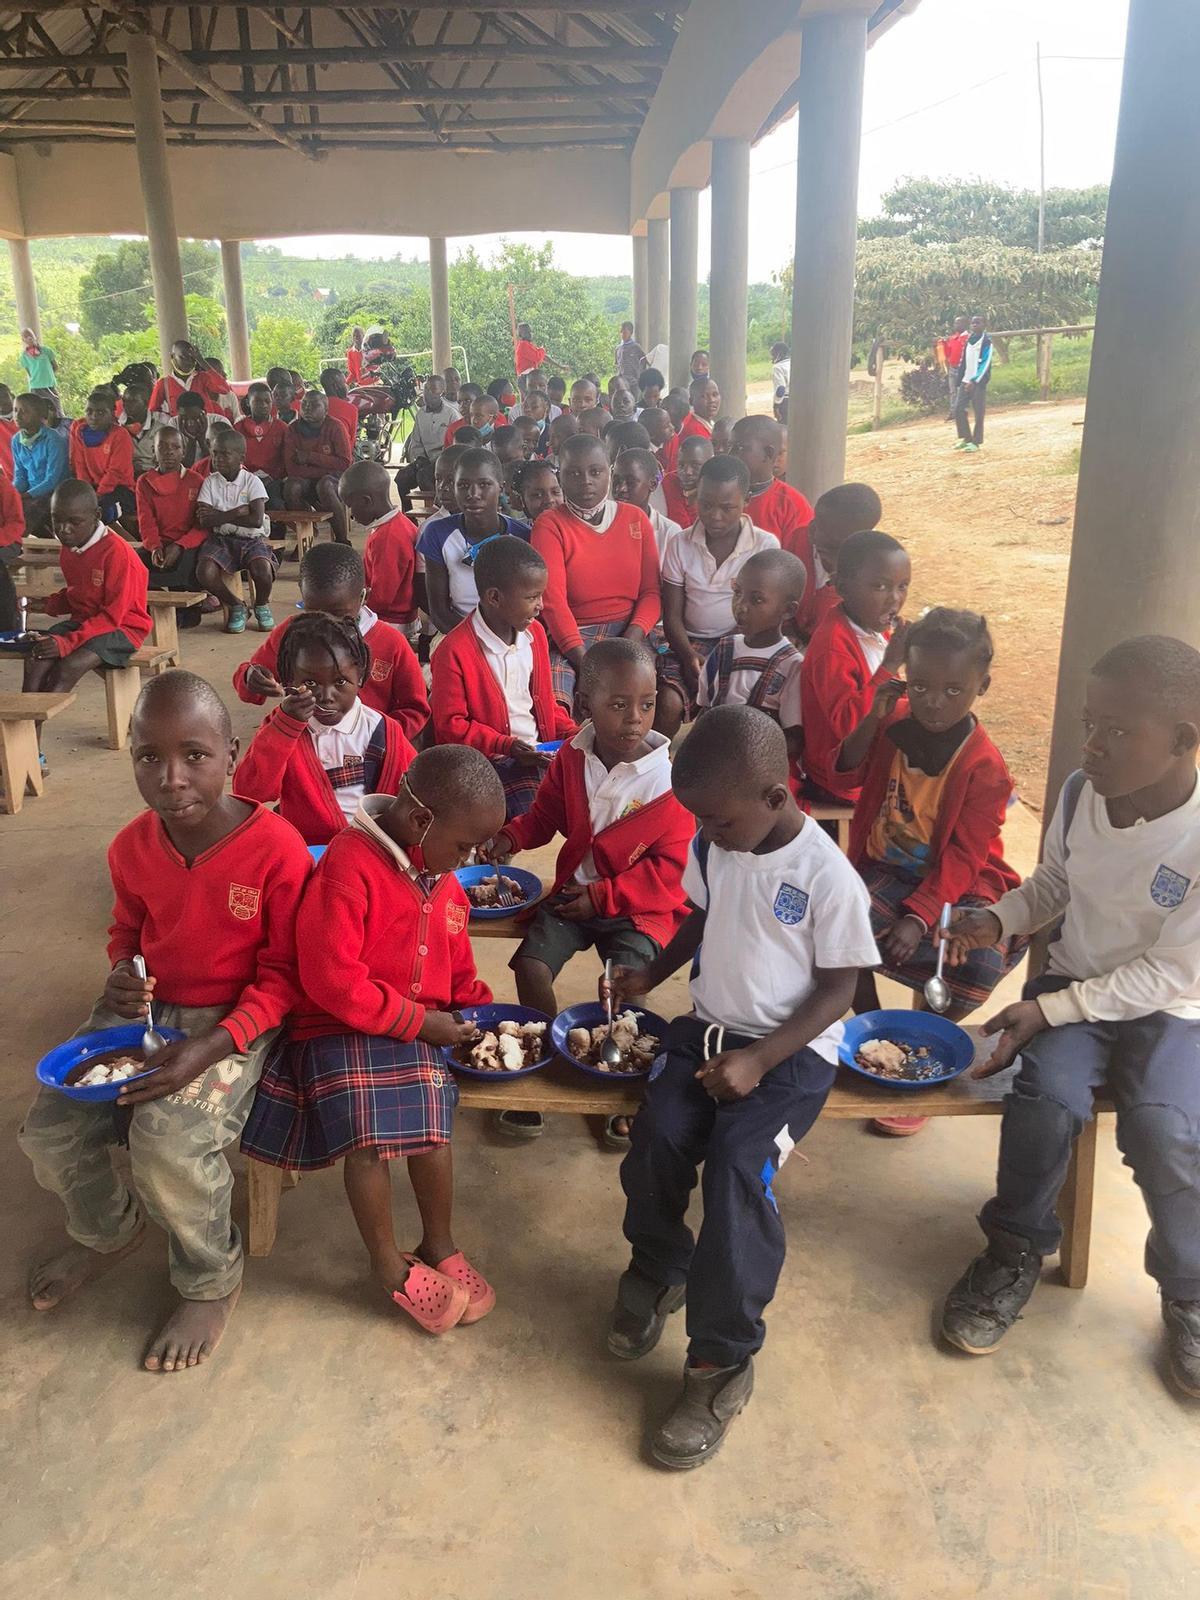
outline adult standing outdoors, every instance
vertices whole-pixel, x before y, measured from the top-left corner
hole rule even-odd
[[[952,332],[940,339],[941,355],[946,367],[949,403],[948,421],[955,421],[959,383],[958,375],[968,337],[968,322],[966,316],[959,316],[954,319]]]
[[[57,387],[57,364],[53,351],[39,342],[31,328],[21,329],[22,349],[19,362],[26,374],[28,391],[46,399],[54,406],[56,414],[61,414],[61,404]]]
[[[620,341],[614,351],[614,369],[617,375],[625,381],[633,392],[637,391],[639,377],[649,364],[645,351],[636,340],[634,323],[627,321],[620,325]]]
[[[984,318],[977,313],[971,319],[969,336],[964,347],[962,361],[958,367],[959,387],[956,399],[955,418],[959,439],[954,448],[966,451],[977,451],[983,443],[987,384],[990,378],[993,348],[991,339],[986,332]],[[973,411],[974,423],[973,430],[967,419],[968,406]]]

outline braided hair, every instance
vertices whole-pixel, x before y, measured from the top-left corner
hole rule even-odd
[[[276,670],[279,681],[285,685],[295,680],[297,656],[306,648],[325,649],[336,666],[345,659],[352,663],[360,683],[365,681],[370,671],[371,657],[369,649],[354,619],[336,618],[325,613],[305,611],[296,615],[287,627],[280,642]]]
[[[986,673],[993,661],[994,645],[985,617],[972,611],[941,606],[930,609],[910,627],[906,641],[906,655],[915,648],[967,654],[979,671]]]

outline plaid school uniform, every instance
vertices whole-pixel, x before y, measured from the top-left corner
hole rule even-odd
[[[710,690],[709,707],[724,705],[732,674],[738,671],[757,672],[758,676],[746,703],[779,721],[781,697],[793,664],[803,658],[798,649],[786,639],[772,656],[764,660],[753,657],[738,657],[735,653],[735,635],[725,635],[709,655],[705,665],[705,671]]]
[[[569,713],[573,707],[576,689],[576,674],[574,666],[561,653],[555,644],[551,642],[550,653],[552,690],[556,699]],[[578,625],[585,651],[598,641],[623,635],[629,619],[613,619],[606,621]]]

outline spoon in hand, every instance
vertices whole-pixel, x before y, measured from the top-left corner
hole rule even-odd
[[[936,973],[924,984],[924,998],[930,1009],[937,1013],[944,1013],[949,1007],[951,999],[949,989],[943,977],[943,972],[946,950],[945,936],[949,929],[953,908],[950,903],[944,903],[938,926],[941,937],[938,942]]]
[[[148,1005],[146,1026],[143,1031],[142,1046],[146,1058],[166,1047],[166,1041],[154,1028],[152,1008]],[[145,982],[147,976],[146,964],[140,954],[133,958],[132,965],[137,976]]]
[[[612,1037],[613,1021],[613,1007],[611,983],[611,960],[605,960],[605,1000],[608,1028],[608,1033],[600,1052],[602,1063],[611,1069],[621,1066],[622,1054]]]

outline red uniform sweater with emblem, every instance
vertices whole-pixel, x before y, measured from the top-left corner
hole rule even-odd
[[[59,560],[66,587],[40,602],[42,611],[51,616],[70,617],[80,625],[69,635],[50,635],[61,657],[85,646],[89,640],[117,630],[125,635],[137,649],[150,633],[151,619],[146,606],[147,570],[127,542],[107,527],[102,538],[85,553],[61,547]]]
[[[395,624],[409,623],[416,615],[413,589],[416,566],[417,527],[402,511],[398,511],[371,529],[364,546],[363,557],[369,604],[385,621]]]
[[[290,823],[307,845],[327,844],[347,825],[335,791],[318,758],[306,721],[297,720],[276,706],[260,726],[234,772],[233,792],[241,798],[279,806],[279,815]],[[385,754],[374,793],[397,794],[401,778],[417,754],[398,723],[384,716]]]
[[[133,453],[133,438],[125,427],[114,425],[97,445],[85,444],[84,428],[72,429],[70,441],[70,465],[73,476],[92,485],[99,497],[122,487],[132,491],[134,486]]]
[[[693,410],[688,412],[680,426],[676,438],[680,442],[689,437],[699,437],[711,441],[713,430],[713,424],[698,417]],[[676,454],[679,448],[676,444]]]
[[[284,442],[284,464],[286,476],[312,481],[328,476],[340,477],[351,465],[351,446],[345,427],[327,415],[315,435],[303,434],[299,419],[287,427]]]
[[[936,925],[944,903],[955,903],[970,893],[993,903],[1021,881],[1004,859],[1000,840],[1013,782],[1003,759],[981,725],[976,723],[946,774],[929,851],[930,869],[901,906],[901,913],[919,917],[929,929]],[[851,827],[849,856],[856,868],[865,865],[871,830],[884,802],[897,747],[884,731],[874,744],[862,769],[855,775],[863,782]]]
[[[538,847],[560,833],[565,839],[556,862],[553,894],[573,883],[575,873],[590,849],[599,880],[587,886],[596,918],[628,917],[641,932],[665,947],[687,913],[681,880],[696,822],[669,791],[593,834],[586,786],[584,752],[568,743],[556,754],[528,813],[504,825],[516,851]]]
[[[399,631],[385,622],[377,621],[363,635],[371,654],[371,668],[359,694],[364,704],[398,722],[405,736],[411,739],[421,732],[429,720],[429,704],[421,668],[411,647]],[[233,676],[233,684],[240,699],[250,704],[265,705],[265,698],[247,689],[246,678],[250,666],[263,667],[274,676],[282,636],[295,617],[288,617],[276,625],[248,662],[240,663]]]
[[[282,479],[284,475],[284,441],[288,425],[276,417],[263,422],[257,422],[250,418],[243,418],[233,425],[245,440],[244,466],[248,471],[264,474],[273,479]]]
[[[22,498],[7,475],[0,475],[0,548],[19,543],[24,535],[25,522]]]
[[[107,953],[113,965],[141,953],[156,984],[156,1000],[189,1007],[227,1006],[230,1012],[221,1020],[239,1052],[286,1017],[298,998],[295,964],[295,920],[312,861],[302,839],[289,824],[258,805],[244,822],[189,864],[179,855],[156,812],[145,810],[115,836],[107,855],[116,898]]]
[[[288,1032],[296,1039],[350,1032],[415,1040],[428,1011],[490,1003],[492,991],[478,979],[468,930],[469,903],[453,872],[442,875],[428,894],[383,845],[355,826],[335,837],[310,880],[295,924],[303,1001],[294,1012]]]
[[[431,706],[436,743],[470,745],[491,758],[506,758],[515,740],[510,730],[509,709],[503,689],[492,670],[470,616],[456,626],[431,656]],[[564,740],[578,732],[577,726],[553,698],[549,653],[545,632],[536,620],[528,628],[533,654],[530,688],[539,741]]]
[[[358,433],[360,416],[358,408],[352,401],[335,396],[326,396],[327,415],[339,422],[345,430],[352,447]]]
[[[196,548],[207,539],[207,533],[195,525],[194,509],[203,478],[191,468],[167,473],[149,470],[138,478],[135,490],[139,532],[144,548],[154,550],[170,543],[186,548]]]
[[[827,613],[810,640],[801,671],[802,718],[804,733],[804,764],[809,779],[836,797],[852,803],[857,800],[861,785],[861,771],[837,771],[836,760],[841,745],[869,711],[877,687],[893,675],[882,667],[871,674],[865,656],[841,603]],[[907,712],[907,701],[899,702]]]
[[[695,499],[689,499],[681,486],[678,471],[670,471],[665,474],[660,486],[665,506],[665,515],[684,528],[691,527],[697,519],[698,511]]]
[[[552,640],[563,653],[581,646],[580,624],[618,620],[624,625],[636,625],[648,634],[658,623],[661,611],[657,546],[651,522],[639,508],[621,502],[609,527],[602,534],[561,506],[544,511],[534,522],[530,542],[547,563],[548,577],[544,600],[544,624]]]
[[[161,413],[173,417],[177,415],[179,396],[185,392],[195,393],[203,398],[206,411],[211,414],[229,416],[229,411],[221,402],[222,397],[232,394],[229,384],[217,373],[207,370],[201,370],[192,374],[186,384],[170,372],[156,381],[150,396],[149,409],[150,413]]]

